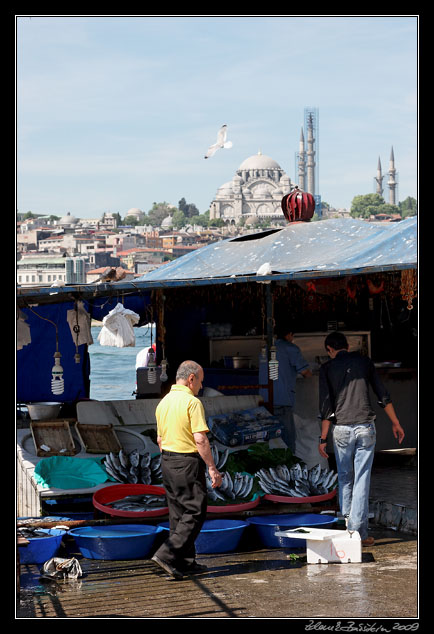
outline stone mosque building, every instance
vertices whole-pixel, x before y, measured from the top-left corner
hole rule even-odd
[[[289,177],[275,160],[260,152],[252,156],[242,162],[231,181],[224,183],[218,190],[215,197],[210,206],[210,219],[222,219],[229,224],[238,224],[243,217],[248,225],[258,219],[277,220],[285,221],[281,206],[281,201],[284,195],[290,192],[293,187]]]

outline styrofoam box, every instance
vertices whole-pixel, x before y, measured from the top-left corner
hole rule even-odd
[[[276,532],[277,536],[296,538],[306,540],[306,545],[307,563],[361,563],[361,538],[357,531],[352,532],[339,530],[300,527],[300,528]]]

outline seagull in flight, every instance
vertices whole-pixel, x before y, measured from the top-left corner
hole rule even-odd
[[[206,159],[211,157],[219,148],[224,148],[228,149],[232,147],[232,141],[226,141],[227,133],[227,126],[225,123],[220,129],[217,135],[217,142],[209,147],[204,158]]]

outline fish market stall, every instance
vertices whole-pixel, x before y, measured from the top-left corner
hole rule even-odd
[[[151,455],[159,454],[159,448],[145,432],[155,427],[154,422],[145,423],[142,417],[141,425],[135,426],[136,419],[132,416],[132,425],[120,424],[119,415],[114,416],[115,409],[111,402],[83,401],[78,408],[77,420],[62,421],[69,426],[73,449],[67,457],[61,451],[54,452],[44,443],[41,447],[35,443],[35,438],[30,429],[17,429],[17,470],[18,492],[18,512],[20,516],[41,516],[43,503],[52,500],[62,501],[91,498],[96,490],[119,483],[111,474],[104,462],[109,454],[117,455],[121,449],[128,456],[134,451]],[[53,436],[47,441],[54,445]],[[90,407],[91,414],[86,413]],[[143,401],[132,401],[138,404]],[[106,411],[106,407],[110,412],[110,416]],[[77,482],[74,487],[74,477]],[[97,418],[92,417],[95,412]]]
[[[140,399],[120,401],[85,401],[77,404],[77,422],[71,422],[75,455],[45,457],[36,449],[34,438],[27,428],[18,430],[18,511],[20,516],[41,516],[44,502],[54,500],[64,503],[73,498],[93,497],[95,508],[113,516],[144,517],[153,518],[152,508],[134,509],[135,482],[140,481],[144,489],[162,486],[158,465],[159,450],[154,441],[156,436],[155,409],[160,399]],[[253,512],[261,503],[269,501],[286,504],[306,504],[330,500],[335,496],[336,478],[327,465],[319,464],[314,469],[299,465],[280,438],[280,424],[261,404],[261,398],[257,395],[201,397],[211,432],[211,444],[216,464],[224,475],[223,484],[218,491],[209,486],[209,512],[216,514]],[[109,486],[115,497],[123,481],[133,506],[120,513],[106,506],[104,490]],[[44,466],[51,460],[63,463],[60,478],[44,481]],[[108,438],[111,444],[101,451],[101,446]],[[92,471],[82,469],[88,462],[92,467]],[[145,471],[149,472],[149,479],[144,479]],[[67,484],[62,488],[62,477]],[[146,465],[141,461],[148,457]],[[95,433],[86,435],[89,430]],[[70,463],[67,469],[63,466]]]
[[[114,453],[122,447],[127,455],[136,450],[141,454],[148,453],[155,456],[160,451],[155,442],[156,434],[155,409],[159,399],[141,399],[120,401],[84,401],[77,404],[77,420],[65,421],[70,426],[73,445],[73,455],[67,457],[60,454],[58,458],[64,461],[68,459],[74,462],[73,471],[79,471],[81,461],[85,464],[90,461],[97,468],[109,452],[97,450],[105,443],[105,449]],[[35,438],[30,429],[17,429],[17,478],[18,516],[41,516],[42,504],[48,500],[65,501],[69,499],[90,497],[99,489],[120,483],[101,468],[100,473],[84,474],[79,486],[66,488],[47,486],[38,474],[38,465],[49,458],[56,458],[51,451],[46,451],[35,445]],[[216,414],[224,412],[233,407],[240,407],[257,404],[258,398],[232,397],[228,399],[204,399],[204,404],[208,411]],[[93,479],[92,486],[83,486],[87,478]],[[52,449],[44,444],[46,450]]]
[[[81,427],[72,426],[79,452],[69,457],[77,464],[89,458],[104,458],[105,452],[93,453],[86,450],[83,432],[91,433],[89,427],[112,427],[122,444],[130,437],[143,453],[143,432],[155,427],[154,411],[158,400],[152,392],[132,401],[85,401],[89,396],[89,339],[80,339],[72,327],[86,309],[88,317],[103,320],[114,310],[125,312],[134,311],[143,324],[156,319],[158,365],[142,371],[145,375],[158,370],[160,397],[171,387],[178,364],[189,357],[199,362],[205,370],[204,387],[221,393],[215,397],[202,396],[207,417],[262,408],[257,367],[258,348],[272,347],[274,321],[283,317],[293,322],[307,355],[314,337],[320,351],[313,355],[314,376],[310,380],[298,379],[295,414],[298,435],[297,457],[306,462],[319,428],[317,372],[323,356],[322,339],[329,330],[338,329],[361,338],[365,352],[370,353],[398,408],[406,432],[405,447],[417,447],[417,309],[417,277],[417,219],[411,218],[393,225],[378,224],[352,219],[292,223],[284,228],[222,241],[166,264],[131,283],[124,282],[57,289],[19,289],[18,297],[20,333],[18,355],[18,402],[53,399],[53,390],[62,379],[64,392],[55,395],[54,400],[77,403],[77,422]],[[34,479],[40,461],[49,459],[34,452],[33,439],[18,434],[18,472],[21,498],[25,500],[23,515],[39,515],[42,500],[88,494],[117,482],[109,478],[88,488],[67,490],[43,487]],[[394,438],[379,434],[379,447],[390,447]],[[260,443],[283,449],[281,440],[276,436]],[[267,410],[273,416],[272,383],[269,379]],[[314,463],[308,462],[308,485],[312,485]],[[231,455],[244,445],[229,445]],[[166,382],[161,382],[162,369],[167,370]],[[273,481],[285,479],[281,471]],[[247,488],[249,481],[236,484]],[[59,371],[60,356],[64,373]],[[310,450],[302,452],[307,442]]]

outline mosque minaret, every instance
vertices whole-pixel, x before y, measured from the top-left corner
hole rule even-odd
[[[301,128],[301,132],[299,145],[298,176],[298,188],[305,192],[306,160],[305,145],[304,137],[303,128]]]
[[[396,205],[396,189],[397,185],[396,176],[395,162],[394,157],[393,147],[392,146],[389,164],[389,173],[388,171],[389,177],[388,183],[389,189],[389,203],[392,205]]]
[[[377,170],[377,174],[375,178],[376,186],[376,193],[382,196],[384,190],[383,189],[383,181],[384,177],[382,174],[382,169],[381,165],[380,156],[378,160]]]
[[[306,163],[307,171],[307,192],[313,195],[315,194],[315,156],[314,143],[315,141],[313,133],[313,125],[312,114],[309,114],[308,120],[307,137],[307,165]]]
[[[389,163],[388,178],[386,185],[389,195],[389,204],[396,206],[397,204],[397,185],[398,187],[397,171],[395,167],[394,151],[392,145]],[[380,159],[379,157],[377,167],[377,172],[374,178],[375,186],[375,192],[381,196],[383,196],[384,189],[383,186],[383,181],[385,177],[382,172],[382,168]]]

